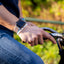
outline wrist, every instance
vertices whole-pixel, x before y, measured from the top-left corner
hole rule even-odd
[[[17,31],[17,35],[18,35],[26,28],[27,24],[25,24],[22,28]]]

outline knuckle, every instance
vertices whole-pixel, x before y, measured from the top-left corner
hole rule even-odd
[[[37,38],[36,34],[33,38],[35,38],[33,39]]]
[[[24,39],[21,40],[24,42],[26,42],[26,40]]]
[[[33,42],[34,40],[34,38],[33,37],[29,37],[28,40],[29,42]]]
[[[26,40],[26,36],[25,38],[23,35],[22,40]]]
[[[30,39],[29,38],[29,42],[32,42],[34,40]]]
[[[30,33],[29,32],[26,33],[29,37]]]
[[[41,33],[43,32],[42,28],[41,31],[40,29]]]
[[[22,41],[26,42],[26,39],[22,39]]]
[[[40,32],[36,34],[39,36],[41,36],[43,34]]]
[[[41,34],[43,31],[41,28],[40,30]]]
[[[51,39],[52,36],[50,35],[47,37]]]

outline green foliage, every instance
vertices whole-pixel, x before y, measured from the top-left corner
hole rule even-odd
[[[41,19],[54,20],[59,21],[61,21],[59,20],[64,21],[64,13],[63,15],[64,11],[64,0],[36,0],[38,1],[34,0],[21,0],[23,9],[23,13],[24,17],[28,16],[29,17],[36,17],[37,19],[37,17]]]

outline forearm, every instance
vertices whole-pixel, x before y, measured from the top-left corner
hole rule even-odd
[[[2,5],[0,7],[0,16],[3,20],[4,22],[9,24],[14,27],[12,29],[14,32],[14,28],[16,23],[19,19],[11,13]],[[0,22],[0,24],[1,24],[1,23]],[[8,27],[7,26],[7,28],[8,28]],[[10,28],[9,27],[9,29],[10,29]]]
[[[18,6],[19,6],[20,13],[20,17],[23,18],[22,9],[21,4],[21,0],[19,0]]]

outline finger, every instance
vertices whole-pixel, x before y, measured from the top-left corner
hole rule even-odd
[[[41,44],[43,44],[43,36],[41,35],[39,35],[38,39],[38,43]]]
[[[37,45],[38,43],[38,38],[35,38],[34,43],[34,45]]]
[[[32,41],[31,44],[31,46],[34,46],[34,41]]]
[[[38,43],[38,36],[34,34],[32,34],[32,38],[34,41],[34,45],[37,45]]]
[[[44,31],[43,30],[44,35],[43,33],[43,37],[48,39],[54,43],[55,45],[56,43],[56,42],[54,38],[48,33]]]
[[[27,43],[31,46],[34,46],[34,41],[32,41],[30,42]]]
[[[31,34],[29,35],[28,36],[28,43],[30,46],[34,46],[34,39],[33,39]]]
[[[23,43],[27,43],[27,38],[25,35],[26,38],[24,39],[22,39],[22,41]]]
[[[56,43],[56,42],[54,38],[50,35],[48,39],[54,43],[55,45]]]
[[[27,42],[27,36],[25,35],[19,34],[19,36],[21,39],[23,43]]]

